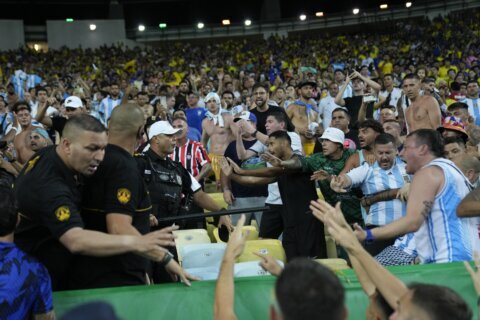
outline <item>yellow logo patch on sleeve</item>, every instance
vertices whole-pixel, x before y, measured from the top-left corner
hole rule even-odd
[[[117,190],[117,200],[122,204],[126,204],[130,201],[131,197],[131,193],[128,189],[124,188],[121,188]]]
[[[69,207],[65,206],[60,206],[62,207],[57,208],[55,212],[56,217],[59,221],[63,222],[68,220],[70,217],[70,212]]]
[[[34,167],[36,163],[40,158],[40,156],[36,156],[36,157],[28,161],[27,166],[26,170],[25,168],[25,173],[27,173]]]

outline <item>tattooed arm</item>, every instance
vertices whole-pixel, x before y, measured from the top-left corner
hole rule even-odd
[[[375,239],[388,239],[395,238],[404,234],[417,231],[429,215],[436,195],[441,189],[444,183],[444,178],[443,171],[436,166],[432,166],[421,169],[415,173],[411,186],[411,190],[407,205],[406,214],[405,216],[389,224],[382,227],[371,229],[372,233]],[[362,235],[356,234],[362,240]]]

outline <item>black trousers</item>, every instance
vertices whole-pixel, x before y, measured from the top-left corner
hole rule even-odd
[[[284,228],[283,217],[282,219],[283,213],[283,205],[270,204],[266,203],[265,205],[269,206],[270,210],[264,212],[262,216],[261,222],[259,228],[259,237],[264,238],[274,239],[278,239],[282,233]]]

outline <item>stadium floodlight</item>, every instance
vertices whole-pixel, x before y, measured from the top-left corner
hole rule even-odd
[[[204,23],[200,22],[197,24],[197,28],[199,29],[203,29],[204,27]]]
[[[405,6],[408,8],[410,8],[412,6],[412,2],[406,2]]]
[[[244,22],[245,26],[250,26],[252,22],[250,19],[246,19]]]
[[[89,27],[90,30],[92,31],[96,30],[97,26],[94,24],[90,24]]]
[[[360,10],[358,8],[354,8],[353,11],[353,13],[354,15],[358,14]]]
[[[383,10],[388,8],[388,4],[381,4],[380,6],[380,10],[381,8]]]
[[[160,23],[159,26],[160,30],[161,29],[167,28],[167,24],[165,23]]]
[[[317,12],[315,13],[316,17],[323,17],[324,16],[324,12]]]
[[[34,44],[34,49],[35,51],[39,51],[40,47],[38,44]]]
[[[299,17],[299,18],[301,21],[305,21],[307,17],[306,16],[305,14],[301,14]]]
[[[139,25],[138,28],[139,31],[142,32],[146,30],[144,29],[146,29],[144,25]]]
[[[223,20],[222,21],[222,25],[226,26],[224,25],[230,25],[231,23],[229,19],[225,19]]]
[[[69,22],[74,22],[74,19],[72,18],[66,18],[65,21],[71,23]]]

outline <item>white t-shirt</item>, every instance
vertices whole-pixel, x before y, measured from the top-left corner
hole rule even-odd
[[[330,127],[332,116],[332,112],[337,108],[342,107],[334,103],[335,98],[329,95],[324,98],[320,100],[319,107],[319,116],[321,116],[322,120],[323,128],[326,129]],[[320,122],[320,119],[317,121]]]

